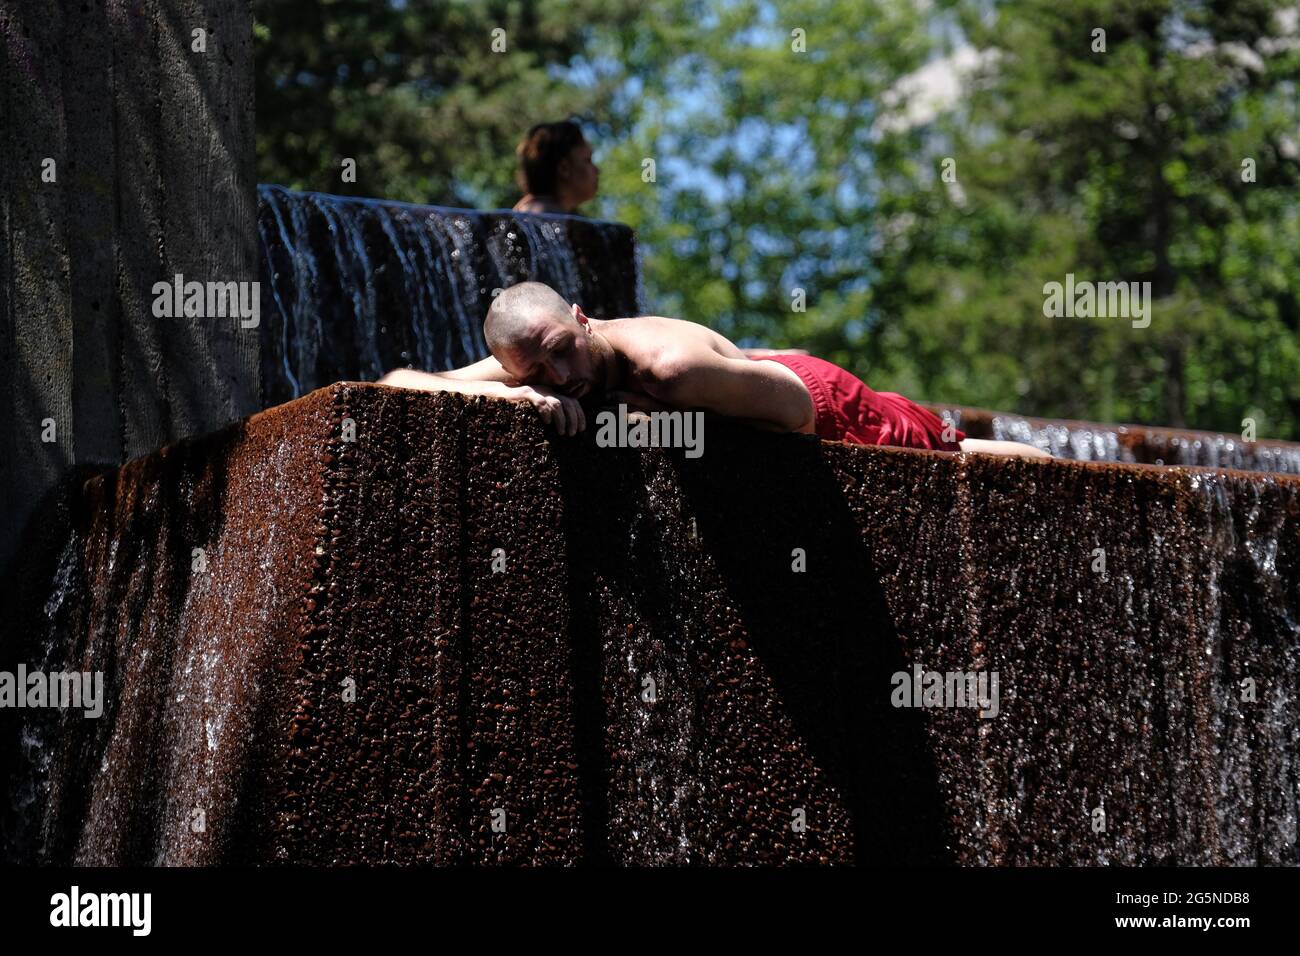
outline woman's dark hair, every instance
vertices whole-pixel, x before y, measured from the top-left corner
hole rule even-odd
[[[522,191],[538,196],[554,196],[556,191],[557,168],[560,162],[568,157],[573,148],[585,142],[581,128],[573,121],[542,123],[532,127],[517,148],[519,163],[517,181]]]

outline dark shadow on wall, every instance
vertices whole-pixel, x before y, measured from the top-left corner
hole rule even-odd
[[[625,581],[632,579],[631,557],[625,546],[601,547],[597,524],[617,534],[633,526],[638,510],[645,508],[644,489],[622,480],[625,470],[617,467],[610,456],[577,456],[572,446],[552,441],[552,449],[557,455],[561,485],[568,592],[575,749],[578,756],[578,781],[582,811],[583,863],[596,866],[615,866],[618,862],[611,853],[609,792],[612,773],[605,734],[611,717],[605,701],[604,659],[606,651],[598,595],[606,580]],[[591,511],[593,489],[605,489],[598,519]],[[595,467],[578,467],[577,460]]]
[[[814,439],[772,435],[711,423],[707,455],[691,461],[678,450],[664,456],[668,472],[652,479],[655,497],[666,495],[676,501],[652,500],[642,468],[649,457],[624,449],[592,450],[553,441],[563,493],[578,772],[583,802],[584,862],[600,865],[619,864],[627,826],[626,757],[609,751],[626,746],[626,713],[614,710],[620,698],[609,683],[621,679],[623,657],[647,639],[665,643],[668,654],[681,654],[697,695],[712,696],[728,675],[717,670],[716,648],[731,640],[715,631],[707,651],[681,641],[674,615],[690,614],[699,627],[739,619],[756,665],[770,683],[773,705],[790,720],[798,743],[835,791],[851,822],[851,858],[861,864],[951,864],[954,860],[936,766],[922,711],[891,707],[891,675],[909,669],[874,563],[837,476]],[[752,731],[775,731],[761,692],[729,694],[728,699]],[[687,515],[696,518],[704,565],[678,551]],[[810,561],[806,573],[792,572],[791,550],[803,547]],[[707,736],[682,743],[709,748],[719,741]],[[691,577],[706,568],[707,585]],[[763,785],[761,772],[749,784]]]
[[[854,859],[859,864],[945,864],[955,862],[947,837],[946,812],[922,711],[891,707],[891,675],[909,669],[872,558],[844,497],[843,486],[823,455],[819,440],[759,434],[745,428],[711,428],[706,456],[693,460],[678,453],[672,456],[690,511],[740,613],[755,653],[771,678],[785,710],[816,761],[843,797],[854,826]],[[808,569],[800,574],[792,570],[793,548],[804,548]]]

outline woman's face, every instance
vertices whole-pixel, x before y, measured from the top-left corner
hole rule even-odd
[[[592,160],[592,149],[590,144],[583,142],[572,149],[567,157],[561,163],[558,171],[563,191],[570,202],[575,206],[594,198],[597,194],[599,182],[599,169]]]

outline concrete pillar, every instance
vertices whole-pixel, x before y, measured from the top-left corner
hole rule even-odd
[[[251,282],[257,279],[251,14],[246,0],[92,0],[52,3],[47,0],[0,0],[0,249],[0,409],[0,501],[0,568],[57,530],[47,511],[59,485],[78,467],[120,463],[184,436],[202,433],[260,409],[258,330],[229,317],[155,318],[153,285],[180,273],[189,281]]]

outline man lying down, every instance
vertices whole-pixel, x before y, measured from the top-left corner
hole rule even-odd
[[[561,435],[572,435],[587,427],[583,399],[595,404],[625,405],[632,411],[703,410],[738,419],[765,430],[815,434],[826,440],[938,450],[1052,457],[1033,446],[1016,442],[969,439],[960,431],[949,428],[934,414],[898,394],[875,391],[843,369],[813,356],[756,351],[750,356],[720,334],[690,321],[654,316],[605,320],[591,319],[544,283],[525,282],[501,291],[491,305],[483,331],[492,356],[463,368],[433,374],[400,368],[385,375],[380,383],[399,387],[487,396],[532,404]]]

